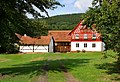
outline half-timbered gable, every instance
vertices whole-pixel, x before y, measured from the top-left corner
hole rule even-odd
[[[90,51],[102,51],[103,49],[103,43],[101,39],[101,34],[99,33],[94,29],[87,28],[86,25],[81,24],[85,21],[84,20],[82,21],[69,33],[71,36],[71,51],[83,51],[81,50]]]
[[[90,30],[92,29],[88,28],[87,27],[82,25],[83,21],[79,23],[75,28],[76,29],[74,29],[69,33],[71,36],[71,41],[79,41],[77,40],[82,41],[86,40],[89,41],[94,41],[92,40],[96,41],[94,40],[99,41],[101,41],[101,35],[95,30]]]

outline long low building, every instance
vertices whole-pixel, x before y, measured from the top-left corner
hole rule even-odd
[[[48,32],[48,36],[41,36],[36,38],[32,38],[32,37],[26,35],[26,34],[23,36],[19,34],[16,33],[16,36],[19,38],[20,42],[19,40],[20,46],[19,51],[22,52],[68,52],[85,51],[101,51],[105,50],[105,45],[103,41],[102,42],[102,37],[100,33],[97,32],[94,26],[93,25],[92,29],[89,28],[84,25],[83,24],[84,21],[82,21],[72,30],[51,30]]]
[[[54,41],[52,36],[42,36],[37,38],[33,38],[29,36],[26,35],[26,34],[23,36],[19,34],[16,33],[16,36],[20,39],[19,43],[20,43],[19,51],[22,52],[54,52],[54,42],[53,44]]]

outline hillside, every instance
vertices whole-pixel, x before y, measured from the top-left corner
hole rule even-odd
[[[32,21],[31,27],[31,31],[34,32],[30,34],[33,34],[30,36],[34,36],[47,35],[49,29],[50,30],[72,30],[80,21],[81,19],[82,21],[82,17],[83,13],[78,13],[80,14],[70,14],[62,15],[54,16],[47,18],[37,19],[39,20],[36,19],[34,19],[30,20]]]
[[[49,18],[41,19],[44,20],[48,23],[48,26],[49,30],[59,30],[57,29],[62,30],[70,30],[74,28],[80,21],[82,19],[81,15],[82,17],[83,13],[78,13],[80,14],[70,14],[62,15],[54,16]]]

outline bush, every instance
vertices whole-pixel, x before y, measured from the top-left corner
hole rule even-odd
[[[77,53],[81,52],[79,51],[81,50],[77,50]]]
[[[85,53],[86,52],[83,48],[82,52]]]
[[[104,51],[102,52],[103,58],[106,58],[111,57],[116,59],[117,58],[117,54],[119,53],[117,53],[112,50],[106,50],[108,51]]]

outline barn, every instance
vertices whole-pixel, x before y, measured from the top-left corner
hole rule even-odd
[[[50,30],[49,32],[48,30],[48,35],[53,36],[54,40],[55,44],[54,42],[55,46],[55,52],[70,52],[71,50],[71,36],[68,34],[72,31],[70,30]]]
[[[16,33],[16,35],[19,39],[20,46],[19,49],[20,52],[54,52],[54,41],[52,36],[41,36],[37,38],[33,38],[29,36],[26,35],[26,34],[23,36],[19,34]]]

